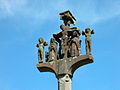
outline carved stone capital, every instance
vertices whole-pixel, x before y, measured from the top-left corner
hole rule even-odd
[[[40,72],[51,72],[55,74],[57,78],[58,77],[62,75],[69,74],[72,78],[74,71],[75,73],[75,70],[82,66],[93,62],[93,57],[89,55],[82,55],[80,56],[71,58],[63,59],[55,60],[51,62],[37,64],[37,67]]]

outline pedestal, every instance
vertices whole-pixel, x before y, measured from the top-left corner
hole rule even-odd
[[[54,61],[45,63],[37,64],[37,67],[40,72],[50,72],[54,73],[56,77],[58,80],[58,90],[72,90],[72,86],[71,88],[72,82],[72,78],[75,71],[75,70],[84,65],[91,63],[93,63],[93,57],[90,55],[81,55],[81,56],[70,58],[65,59],[55,60]]]

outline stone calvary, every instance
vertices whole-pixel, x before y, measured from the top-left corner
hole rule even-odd
[[[43,38],[39,38],[38,40],[39,42],[36,46],[38,49],[38,62],[37,67],[40,72],[50,72],[54,73],[56,77],[58,80],[58,90],[72,90],[72,86],[71,88],[73,74],[75,71],[75,70],[84,65],[91,63],[93,63],[92,48],[91,44],[92,42],[91,35],[94,34],[94,30],[89,29],[91,28],[86,28],[85,31],[80,32],[80,29],[77,27],[71,27],[70,25],[75,23],[76,19],[75,18],[70,11],[64,11],[59,14],[60,16],[60,20],[64,20],[63,21],[64,24],[60,25],[60,29],[63,31],[53,34],[53,36],[50,40],[50,42],[49,47],[48,44]],[[81,35],[84,35],[85,37],[85,42],[86,48],[85,46],[86,52],[86,53],[84,56],[81,52],[81,42],[83,41],[79,40],[79,39]],[[44,51],[44,47],[48,45],[48,51]],[[45,61],[43,60],[45,59]],[[44,57],[45,55],[45,58]]]

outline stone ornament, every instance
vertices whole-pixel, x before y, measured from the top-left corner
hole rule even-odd
[[[92,55],[91,51],[92,49],[92,44],[91,46],[92,39],[91,38],[91,34],[94,34],[94,30],[89,29],[91,28],[86,28],[85,31],[82,31],[82,35],[85,35],[86,38],[85,39],[86,51],[86,55]]]
[[[44,46],[47,46],[48,44],[49,43],[45,42],[43,38],[39,38],[38,40],[39,42],[40,43],[35,46],[38,48],[38,61],[39,63],[43,63],[44,57]]]
[[[56,77],[58,80],[58,90],[72,90],[72,79],[73,75],[76,70],[77,69],[82,66],[91,63],[93,63],[93,58],[91,50],[92,50],[91,41],[91,34],[94,34],[94,31],[89,28],[86,28],[85,31],[82,31],[82,35],[86,36],[85,37],[86,54],[84,55],[82,55],[81,50],[81,43],[82,41],[80,40],[81,34],[80,29],[76,27],[72,27],[69,25],[74,24],[75,24],[76,19],[75,18],[69,10],[67,11],[62,12],[58,15],[60,15],[60,20],[64,20],[63,21],[64,24],[60,25],[60,27],[61,31],[57,33],[53,34],[53,36],[50,40],[50,43],[48,47],[48,51],[45,52],[45,56],[46,60],[44,64],[43,62],[44,58],[44,46],[47,46],[48,44],[49,43],[45,42],[43,38],[39,38],[39,44],[35,45],[38,47],[38,60],[39,64],[37,64],[37,67],[40,72],[50,72],[54,73]]]

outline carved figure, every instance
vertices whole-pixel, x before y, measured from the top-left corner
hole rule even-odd
[[[57,42],[56,44],[55,38],[51,38],[50,42],[49,51],[49,60],[48,61],[58,60],[57,59]]]
[[[63,58],[67,58],[68,54],[68,43],[69,39],[67,31],[63,31],[62,33],[61,46],[62,52],[62,56]]]
[[[49,43],[45,42],[43,38],[39,38],[38,40],[39,42],[40,43],[35,46],[38,47],[38,61],[39,63],[43,63],[44,57],[44,46],[47,46],[48,44]]]
[[[74,30],[76,31],[73,31],[72,39],[70,41],[70,53],[69,53],[71,57],[79,56],[80,52],[80,50],[81,40],[78,40],[78,39],[80,35],[80,34],[78,30]]]
[[[71,24],[75,24],[76,19],[74,17],[70,11],[66,11],[59,14],[60,15],[60,19],[63,20],[64,24],[65,25],[60,25],[60,29],[63,31],[55,34],[53,34],[53,36],[59,44],[59,57],[60,59],[65,58],[67,58],[71,56],[73,57],[75,56],[79,56],[79,55],[81,52],[80,48],[81,44],[81,40],[78,40],[78,39],[80,35],[79,30],[77,27],[70,27]]]
[[[49,52],[47,50],[45,53],[46,62],[48,62],[49,58]]]
[[[90,28],[86,28],[85,31],[82,31],[82,35],[85,35],[86,39],[85,38],[86,49],[86,53],[87,55],[91,55],[91,49],[92,51],[91,43],[92,39],[91,38],[91,34],[94,34],[94,30],[90,30]]]

